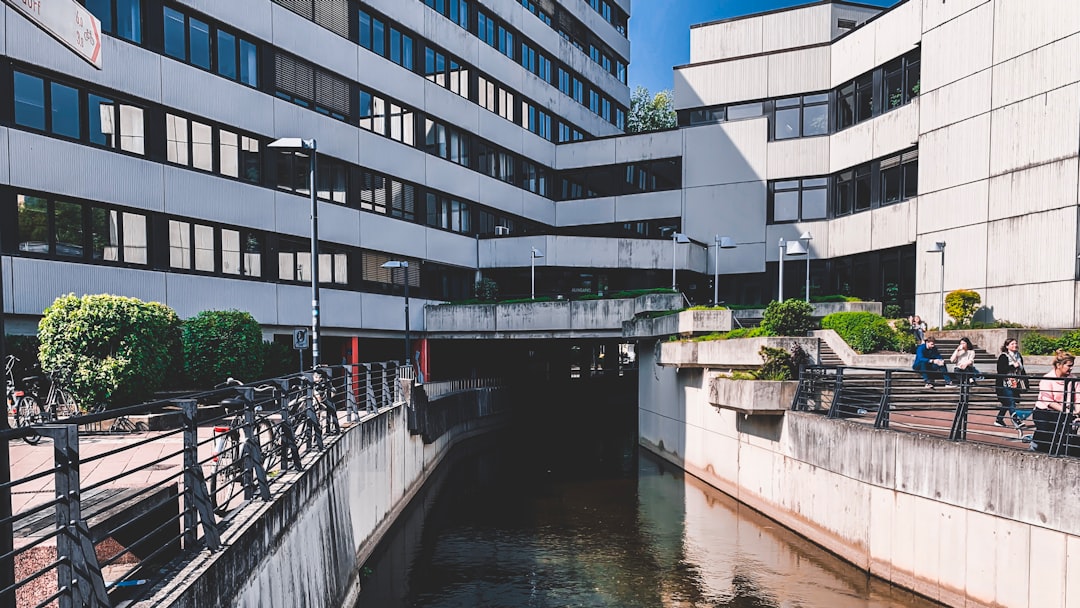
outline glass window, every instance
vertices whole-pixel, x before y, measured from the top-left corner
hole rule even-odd
[[[855,211],[861,211],[871,208],[871,184],[869,167],[861,167],[856,169],[855,186]]]
[[[221,229],[222,271],[225,274],[237,275],[241,273],[241,268],[240,235],[239,231],[228,229]]]
[[[256,45],[246,40],[240,40],[240,81],[250,86],[254,87],[258,87],[257,50]]]
[[[213,272],[215,268],[214,230],[212,227],[198,224],[194,225],[194,238],[195,270]]]
[[[800,137],[801,133],[800,124],[800,107],[777,109],[775,113],[775,139],[779,140]]]
[[[208,171],[213,171],[213,152],[212,129],[209,125],[191,121],[191,134],[192,166],[197,169]]]
[[[809,105],[804,108],[803,119],[803,135],[807,136],[828,134],[828,104],[826,98],[826,102],[819,105]]]
[[[816,219],[824,219],[827,215],[827,178],[803,180],[803,188],[801,206],[801,218],[803,221]]]
[[[139,154],[144,154],[144,125],[143,108],[122,104],[120,108],[120,122],[121,146],[122,150]]]
[[[115,261],[120,261],[120,220],[119,212],[102,208],[91,208],[91,256],[92,260]]]
[[[114,33],[119,37],[135,43],[140,44],[142,40],[142,32],[141,9],[142,0],[115,0],[116,4],[116,28]]]
[[[18,208],[18,248],[20,252],[41,253],[48,254],[50,250],[48,204],[46,199],[32,196],[28,196],[19,194],[17,202]]]
[[[185,19],[183,14],[169,7],[164,7],[164,50],[167,55],[178,59],[184,61],[186,60],[186,44]]]
[[[136,264],[146,264],[148,247],[147,240],[146,216],[139,214],[123,212],[123,224],[124,262]]]
[[[211,66],[210,39],[210,26],[206,23],[194,18],[189,18],[189,25],[190,63],[196,66],[209,70]]]
[[[89,138],[92,143],[108,147],[116,147],[116,108],[112,100],[92,94],[88,94],[88,116]]]
[[[55,254],[60,256],[75,257],[83,257],[84,235],[82,209],[82,204],[57,201],[54,204],[54,216],[56,240],[56,247]]]
[[[240,152],[241,164],[243,172],[243,179],[253,183],[261,183],[261,163],[259,153],[259,140],[244,135],[241,139],[241,148]]]
[[[102,31],[107,32],[113,32],[114,30],[112,15],[112,0],[85,0],[84,5],[92,14],[100,20]]]
[[[239,139],[237,134],[224,130],[219,130],[219,172],[223,175],[234,177],[239,177]]]
[[[220,75],[233,80],[237,79],[237,58],[236,37],[228,32],[218,30],[217,35],[217,70]]]
[[[167,137],[167,160],[176,164],[189,165],[188,154],[188,134],[187,119],[177,116],[168,113],[166,117]]]
[[[253,277],[261,277],[262,273],[263,241],[262,236],[252,232],[249,232],[244,235],[243,243],[242,274]]]
[[[799,219],[799,192],[796,185],[796,190],[784,191],[777,190],[774,195],[774,209],[773,218],[775,222],[795,221]]]
[[[174,220],[169,220],[169,235],[170,267],[181,269],[191,269],[191,244],[190,223]]]
[[[763,114],[762,102],[754,102],[745,104],[733,105],[727,107],[727,120],[736,120],[746,118],[757,117]]]
[[[80,115],[79,92],[74,88],[53,82],[51,86],[51,99],[52,133],[73,138],[80,138]]]
[[[44,97],[44,81],[40,78],[14,71],[15,122],[20,125],[42,130],[46,128],[45,102]]]

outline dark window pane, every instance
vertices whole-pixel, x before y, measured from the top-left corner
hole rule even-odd
[[[849,84],[840,90],[837,100],[837,112],[838,128],[842,129],[854,124],[854,84]]]
[[[15,122],[20,125],[45,130],[44,84],[42,79],[15,71],[14,76]]]
[[[873,89],[871,81],[867,80],[857,84],[856,99],[856,111],[855,122],[858,123],[870,119],[873,114]]]
[[[856,178],[855,187],[855,210],[858,211],[869,209],[871,205],[871,184],[869,174]]]
[[[262,260],[264,248],[261,235],[253,233],[248,233],[244,236],[243,249],[243,274],[254,277],[258,277],[262,276]]]
[[[904,171],[904,198],[916,197],[918,193],[918,161],[903,165]]]
[[[55,212],[56,255],[62,256],[79,257],[83,256],[84,236],[82,217],[82,205],[77,203],[61,202],[54,202]]]
[[[799,191],[787,191],[785,192],[777,192],[774,196],[774,207],[773,220],[777,222],[794,221],[799,219]]]
[[[917,61],[906,68],[907,73],[906,78],[907,88],[906,92],[910,98],[918,96],[920,92],[921,83],[920,80],[920,62]]]
[[[194,65],[206,69],[210,69],[211,65],[210,42],[210,28],[208,24],[193,18],[189,18],[189,26],[190,62]]]
[[[116,137],[116,109],[112,100],[88,93],[88,116],[89,138],[92,143],[109,147],[115,147]]]
[[[775,139],[779,140],[800,137],[800,128],[799,124],[800,116],[800,109],[796,107],[794,108],[777,110],[775,113],[776,118],[775,135]]]
[[[164,10],[164,49],[166,54],[183,61],[186,60],[186,51],[184,15],[176,10],[166,7]]]
[[[898,67],[891,71],[886,73],[884,77],[883,87],[884,91],[885,107],[886,110],[901,106],[905,101],[903,87],[903,73]]]
[[[115,34],[120,37],[135,43],[141,43],[142,38],[141,35],[142,26],[141,19],[141,8],[142,0],[116,0],[116,7],[117,21]]]
[[[92,14],[100,20],[102,31],[112,33],[114,30],[112,18],[112,4],[111,0],[85,0],[84,5]]]
[[[901,200],[901,183],[902,171],[901,166],[897,165],[882,171],[882,199],[884,203],[893,203]]]
[[[78,139],[80,135],[80,123],[79,92],[74,88],[56,83],[51,83],[51,99],[52,131],[56,134]]]
[[[91,256],[92,260],[119,261],[120,248],[119,212],[96,207],[91,209]]]
[[[257,50],[256,45],[246,40],[240,40],[240,63],[239,67],[240,73],[240,81],[250,86],[254,87],[258,87]]]
[[[237,51],[236,46],[236,37],[229,33],[219,30],[217,33],[217,70],[220,75],[235,80],[237,75],[236,55]]]
[[[372,19],[371,50],[375,52],[381,56],[385,56],[384,25],[382,21],[373,17]]]
[[[46,199],[18,194],[18,250],[22,252],[41,253],[49,253],[48,212],[48,207]]]

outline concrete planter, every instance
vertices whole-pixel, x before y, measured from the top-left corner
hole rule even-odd
[[[782,415],[790,409],[799,383],[794,381],[739,380],[723,377],[713,377],[709,385],[709,401],[711,405],[726,409],[731,409],[747,415]]]
[[[789,350],[793,344],[798,343],[814,361],[818,360],[818,339],[814,337],[761,337],[697,342],[665,342],[661,344],[659,364],[663,366],[688,367],[705,367],[727,369],[737,368],[748,369],[760,367],[763,362],[758,352],[762,346]]]
[[[879,302],[831,302],[829,303],[815,303],[811,304],[813,311],[811,316],[815,318],[822,318],[830,314],[841,312],[869,312],[881,315],[883,305]],[[755,320],[763,318],[765,308],[745,309],[734,311],[734,316],[739,319]]]
[[[623,322],[623,336],[627,338],[644,338],[671,335],[685,335],[704,334],[714,332],[724,332],[732,330],[732,310],[692,310],[655,318],[638,318]]]

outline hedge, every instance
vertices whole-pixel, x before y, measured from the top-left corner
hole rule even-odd
[[[184,374],[191,386],[199,388],[209,388],[232,376],[246,382],[256,380],[263,371],[263,344],[261,327],[250,313],[236,310],[215,311],[210,310],[201,312],[184,322],[181,333],[184,357]]]
[[[887,321],[879,315],[868,312],[841,312],[828,315],[822,319],[821,325],[823,329],[830,329],[835,331],[844,339],[846,343],[859,353],[867,353],[894,348],[897,341],[896,332]]]

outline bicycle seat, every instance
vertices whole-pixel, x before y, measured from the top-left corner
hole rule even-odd
[[[227,412],[244,409],[246,402],[244,399],[236,397],[230,397],[221,400],[219,403]]]

